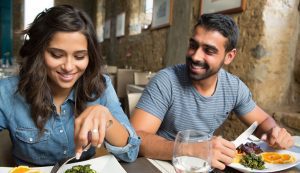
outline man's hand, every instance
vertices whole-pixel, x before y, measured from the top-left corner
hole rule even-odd
[[[262,135],[261,139],[265,141],[267,143],[272,147],[274,148],[285,149],[292,147],[294,145],[294,141],[292,137],[287,131],[285,128],[281,128],[277,126],[275,126],[266,134]]]
[[[221,137],[213,137],[211,141],[212,148],[212,160],[211,160],[213,169],[214,168],[217,168],[221,170],[224,170],[226,166],[226,165],[231,164],[235,156],[236,149],[233,143]]]

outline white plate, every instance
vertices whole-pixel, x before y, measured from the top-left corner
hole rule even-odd
[[[300,136],[293,136],[294,140],[294,144],[296,147],[300,147]]]
[[[250,172],[261,173],[272,172],[281,171],[287,169],[288,169],[297,165],[300,164],[300,148],[293,147],[291,150],[276,150],[276,152],[281,153],[285,153],[293,155],[296,159],[297,160],[293,163],[287,164],[273,164],[265,163],[265,165],[266,169],[260,170],[248,168],[238,163],[233,163],[229,165],[228,166],[242,172]],[[256,144],[260,146],[263,151],[266,152],[275,151],[275,150],[269,147],[266,143],[261,141],[262,142],[255,142]],[[250,142],[252,141],[247,141]]]
[[[73,166],[78,165],[82,165],[91,164],[91,168],[97,171],[97,173],[106,173],[104,172],[111,173],[126,173],[126,172],[113,155],[106,155],[101,157],[100,157],[84,161],[65,165],[58,173],[63,173],[68,169],[69,169]],[[51,170],[53,166],[50,166],[46,167],[34,167],[34,169],[38,169],[44,173],[49,173]],[[0,167],[0,172],[3,173],[7,173],[13,168],[11,167]]]

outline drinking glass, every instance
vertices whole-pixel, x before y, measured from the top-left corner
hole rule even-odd
[[[210,171],[211,165],[211,146],[210,137],[207,133],[197,130],[182,130],[184,131],[179,131],[176,137],[174,147],[172,162],[175,169],[177,173],[207,173]]]

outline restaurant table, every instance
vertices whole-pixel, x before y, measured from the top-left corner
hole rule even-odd
[[[121,166],[124,168],[127,173],[175,173],[175,171],[170,161],[163,161],[150,159],[143,157],[138,157],[136,161],[131,163],[120,162]],[[291,168],[280,171],[273,173],[300,173],[300,164],[297,165]],[[214,173],[242,173],[239,171],[234,169],[227,166],[225,170],[221,170],[215,169],[211,172]],[[294,138],[295,140],[295,146],[287,150],[297,153],[300,153],[300,137],[299,137],[297,138],[298,142],[296,142],[296,138]]]
[[[162,171],[158,168],[153,165],[147,158],[141,157],[134,162],[132,163],[126,163],[122,162],[120,163],[122,167],[126,170],[127,173],[162,173]],[[283,170],[275,173],[299,173],[300,171],[300,165],[298,165],[289,169]],[[228,167],[224,170],[213,170],[213,173],[241,173],[241,172],[229,167]]]
[[[152,164],[147,158],[143,157],[139,157],[135,162],[130,163],[120,162],[121,166],[125,169],[127,173],[162,173],[159,169]]]

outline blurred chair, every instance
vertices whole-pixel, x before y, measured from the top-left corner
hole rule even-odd
[[[128,84],[126,88],[127,95],[129,93],[142,93],[145,87],[145,86],[130,84]]]
[[[147,85],[150,80],[156,73],[148,72],[135,72],[134,75],[134,84],[136,85],[140,85],[144,86]]]
[[[117,66],[112,66],[106,65],[104,68],[104,73],[108,74],[110,76],[112,83],[112,84],[116,90],[116,78],[117,70],[118,70]]]
[[[134,82],[134,72],[138,72],[141,70],[133,69],[118,69],[117,72],[117,84],[116,82],[117,87],[116,88],[118,97],[124,99],[126,98],[126,86],[129,84],[133,84]]]
[[[117,72],[117,68],[118,70],[117,66],[108,66],[110,65],[106,66],[106,72],[110,74],[116,74]]]
[[[4,166],[6,167],[11,166],[15,166],[14,163],[12,155],[12,145],[8,130],[4,130],[0,132],[0,166]]]
[[[149,78],[147,76],[150,74],[147,72],[135,72],[134,75],[134,84],[137,85],[147,85],[148,81],[149,83]]]
[[[131,114],[132,116],[133,111],[135,108],[135,107],[139,100],[142,94],[143,93],[129,93],[127,94],[128,108],[127,113],[130,119]]]

